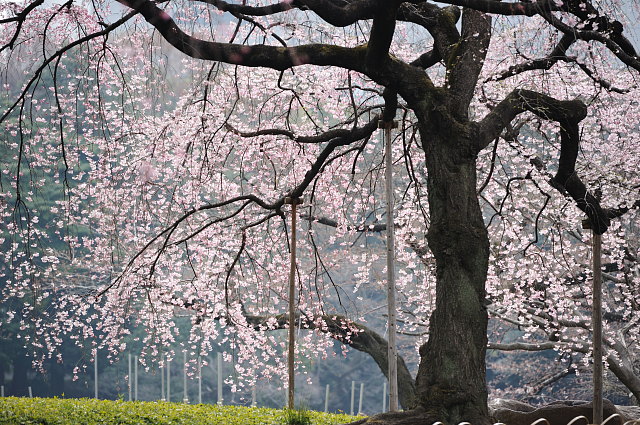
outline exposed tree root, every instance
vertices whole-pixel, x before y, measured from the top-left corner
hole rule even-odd
[[[364,419],[347,424],[345,425],[431,425],[438,421],[442,421],[442,418],[438,418],[436,414],[423,408],[418,408],[413,410],[397,412],[390,412],[378,414]],[[470,420],[471,423],[480,425],[486,422],[486,420],[479,420],[477,421]]]

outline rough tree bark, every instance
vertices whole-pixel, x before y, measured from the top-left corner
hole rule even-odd
[[[476,424],[485,422],[488,415],[485,373],[485,355],[488,315],[485,306],[485,284],[489,254],[489,242],[476,193],[476,169],[475,156],[469,146],[469,135],[438,134],[431,138],[426,152],[429,175],[429,203],[432,221],[428,233],[429,246],[436,260],[436,308],[432,315],[429,340],[420,350],[421,361],[416,383],[420,403],[438,418],[455,423],[465,420]],[[450,137],[455,137],[456,143],[451,143]]]

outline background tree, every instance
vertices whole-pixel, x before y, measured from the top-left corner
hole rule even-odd
[[[257,369],[266,378],[283,373],[277,333],[264,333],[278,327],[286,279],[285,196],[309,198],[307,238],[300,248],[309,260],[301,268],[299,299],[300,321],[321,330],[334,325],[336,309],[349,310],[358,303],[332,281],[331,271],[345,255],[340,246],[351,241],[368,246],[358,235],[381,218],[378,180],[380,157],[373,136],[378,120],[389,121],[400,112],[402,135],[395,141],[394,154],[406,171],[396,183],[400,206],[397,219],[404,247],[402,280],[408,327],[428,325],[428,337],[419,348],[420,364],[415,382],[419,409],[384,419],[408,423],[429,420],[488,422],[485,364],[488,308],[516,325],[539,329],[558,343],[555,327],[586,303],[563,286],[582,264],[562,257],[567,235],[580,221],[576,206],[585,213],[601,234],[637,200],[637,168],[627,155],[616,156],[614,171],[584,169],[592,164],[611,164],[613,152],[635,152],[634,124],[614,118],[616,107],[635,112],[633,92],[640,62],[624,28],[624,13],[617,5],[568,2],[503,3],[473,0],[442,7],[429,2],[300,0],[248,5],[220,1],[160,3],[138,0],[117,5],[97,2],[89,8],[69,2],[61,6],[39,2],[3,5],[3,60],[7,67],[6,96],[13,100],[1,118],[7,131],[20,139],[7,145],[15,150],[12,166],[3,173],[4,221],[13,244],[5,255],[6,297],[30,297],[17,320],[32,328],[34,346],[52,353],[63,333],[76,329],[82,339],[115,352],[122,350],[127,320],[148,327],[146,355],[158,355],[176,333],[172,318],[177,310],[192,310],[191,351],[207,352],[215,341],[230,342],[237,355],[236,369],[251,382]],[[43,225],[31,200],[46,180],[61,185],[66,197],[52,210],[61,220]],[[82,283],[62,281],[61,257],[49,246],[51,233],[68,243],[67,264],[89,264]],[[618,307],[633,329],[636,324],[627,307],[637,308],[637,265],[631,263]],[[349,250],[350,259],[360,256],[351,283],[356,289],[375,275],[376,254],[370,250]],[[149,24],[171,46],[197,61],[171,62],[161,55],[162,43],[157,36],[142,56],[136,54],[151,34]],[[302,342],[308,351],[322,355],[330,342],[323,332],[309,333]],[[195,81],[191,91],[163,98],[161,93],[180,77]],[[359,332],[352,321],[365,316],[351,310],[349,319],[336,323],[350,338]],[[85,57],[80,66],[66,67],[65,58],[71,54]],[[37,307],[53,294],[55,302],[43,316]],[[535,153],[540,148],[551,159],[548,171]],[[336,221],[336,229],[322,234],[317,224]],[[593,155],[577,165],[579,147]],[[602,197],[593,195],[581,178],[602,191]],[[256,326],[249,319],[254,315],[268,318]],[[581,235],[570,249],[580,252]],[[616,238],[627,228],[616,223]],[[527,286],[540,279],[549,286]],[[618,264],[621,250],[610,253]],[[326,302],[332,290],[337,303]],[[628,242],[619,238],[616,250]]]

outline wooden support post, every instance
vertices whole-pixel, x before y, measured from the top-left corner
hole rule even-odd
[[[381,119],[378,123],[378,127],[384,129],[385,151],[385,174],[387,230],[386,234],[387,248],[387,277],[388,283],[387,287],[388,309],[388,375],[390,396],[389,399],[389,411],[397,411],[399,406],[398,399],[397,366],[396,327],[395,272],[395,243],[393,215],[393,169],[391,135],[391,128],[397,128],[397,121],[383,122]]]
[[[295,409],[295,403],[294,398],[295,392],[295,369],[294,365],[295,357],[295,282],[296,256],[296,236],[297,214],[297,205],[303,204],[303,198],[298,198],[286,197],[283,203],[292,205],[291,233],[290,252],[289,296],[289,310],[288,321],[289,325],[288,338],[288,409]]]
[[[592,230],[592,263],[593,267],[592,314],[592,341],[593,363],[593,425],[601,425],[603,421],[603,359],[602,336],[602,282],[601,235],[597,234]],[[593,229],[588,219],[583,222],[583,228],[587,229]]]
[[[94,398],[98,400],[98,351],[96,348],[94,355]]]

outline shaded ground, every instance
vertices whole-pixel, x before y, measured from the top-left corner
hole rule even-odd
[[[490,403],[490,410],[493,418],[492,423],[503,423],[507,425],[530,425],[540,418],[546,419],[550,425],[566,425],[576,418],[581,416],[586,417],[573,422],[577,425],[592,424],[592,403],[583,401],[562,401],[539,407],[535,407],[515,400],[496,399]],[[422,409],[417,409],[405,412],[387,413],[376,415],[346,425],[431,425],[438,421],[433,414]],[[640,406],[617,406],[605,399],[603,416],[605,420],[613,415],[619,415],[608,420],[607,425],[640,425]],[[472,425],[476,425],[472,420]]]

